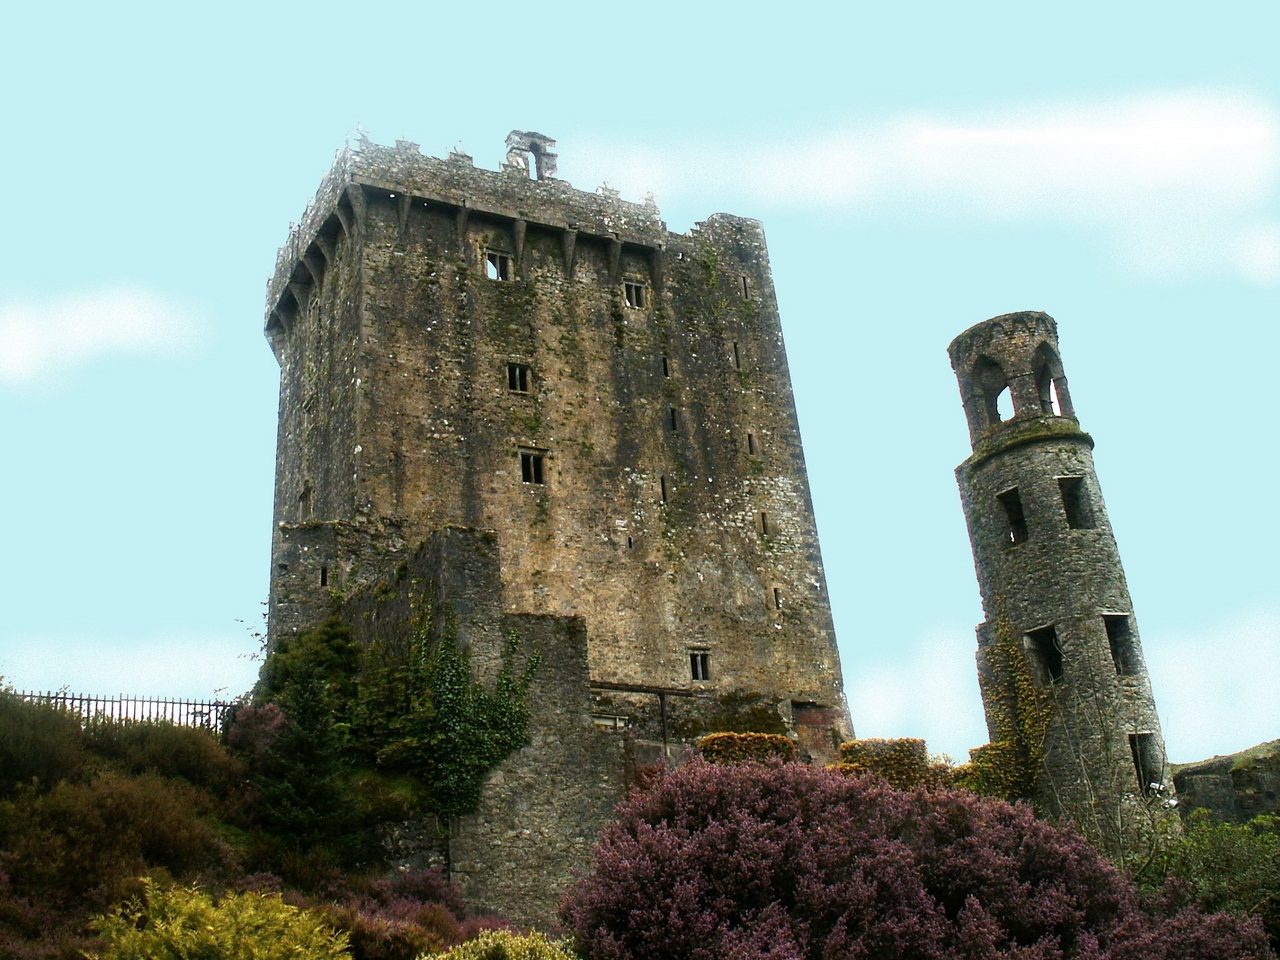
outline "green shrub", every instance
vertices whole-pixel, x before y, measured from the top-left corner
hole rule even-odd
[[[795,760],[795,744],[789,738],[777,734],[755,733],[733,733],[727,732],[708,735],[697,741],[696,746],[703,758],[712,763],[764,762],[775,759],[787,762]]]
[[[166,721],[143,721],[96,718],[86,725],[87,746],[91,751],[126,772],[135,774],[150,773],[183,779],[192,784],[219,792],[228,792],[245,778],[245,765],[219,743],[212,732],[204,729],[179,726]]]
[[[79,717],[74,713],[45,704],[26,702],[11,691],[0,689],[0,797],[11,795],[18,785],[38,781],[46,788],[59,780],[78,776],[85,763],[84,739]]]
[[[316,915],[284,903],[278,895],[247,892],[228,894],[217,902],[195,888],[166,888],[147,881],[143,897],[95,919],[93,926],[105,943],[101,960],[339,960],[349,960],[346,937],[329,929]]]
[[[909,789],[919,786],[935,786],[945,784],[951,774],[946,764],[930,762],[924,740],[915,738],[880,739],[867,738],[848,741],[840,745],[839,754],[840,761],[836,766],[839,771],[846,774],[870,773],[881,777],[894,787],[900,789]]]
[[[62,782],[43,795],[32,790],[20,791],[13,799],[0,803],[0,848],[10,853],[5,868],[15,893],[49,904],[88,903],[99,908],[129,892],[134,878],[156,868],[184,876],[200,870],[228,868],[234,859],[230,849],[201,817],[212,801],[190,785],[152,775],[133,777],[108,770],[87,783]]]
[[[437,960],[577,960],[577,956],[566,945],[549,940],[537,931],[526,935],[520,935],[507,931],[498,930],[484,932],[478,937],[437,956]]]

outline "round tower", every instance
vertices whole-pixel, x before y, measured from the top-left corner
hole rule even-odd
[[[991,743],[988,759],[1006,766],[1015,791],[1031,796],[1046,813],[1068,816],[1108,848],[1121,851],[1156,812],[1167,808],[1172,790],[1161,732],[1123,569],[1092,461],[1093,439],[1078,425],[1060,357],[1055,320],[1040,311],[999,316],[969,328],[949,345],[950,360],[958,378],[973,452],[956,470],[986,619],[977,629],[979,675]]]

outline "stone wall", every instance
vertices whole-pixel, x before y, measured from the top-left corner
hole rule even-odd
[[[522,924],[547,925],[554,922],[556,906],[574,870],[589,866],[591,849],[629,783],[629,738],[626,733],[605,731],[592,722],[585,627],[582,618],[504,614],[498,604],[499,568],[494,534],[447,527],[419,547],[383,583],[354,592],[342,605],[341,614],[362,642],[401,642],[428,628],[437,641],[453,634],[468,650],[480,681],[492,683],[501,667],[511,637],[517,637],[515,671],[520,672],[531,656],[539,660],[529,694],[529,743],[502,762],[488,777],[480,810],[451,824],[443,850],[434,823],[403,825],[392,832],[394,857],[403,867],[445,863],[474,911],[497,914]]]
[[[1179,809],[1184,817],[1199,808],[1207,809],[1214,818],[1220,821],[1242,823],[1262,814],[1280,815],[1280,739],[1238,753],[1175,767],[1174,777],[1179,799]]]

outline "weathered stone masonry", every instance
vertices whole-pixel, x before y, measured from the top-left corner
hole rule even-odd
[[[340,600],[389,579],[423,545],[444,529],[491,531],[495,565],[493,608],[506,615],[582,618],[591,708],[576,705],[563,722],[627,732],[635,756],[659,759],[679,742],[733,723],[792,732],[813,756],[826,756],[851,732],[763,231],[758,222],[716,213],[685,236],[669,233],[653,205],[624,202],[609,190],[585,193],[555,179],[554,141],[517,130],[508,140],[508,161],[500,172],[477,169],[465,154],[431,159],[408,142],[343,150],[284,247],[268,287],[266,334],[282,367],[269,628],[270,640],[313,626]],[[532,800],[508,789],[508,813]],[[549,666],[537,683],[569,682]]]
[[[991,736],[997,739],[1002,706],[991,681],[1002,634],[1016,641],[1019,656],[1026,657],[1036,689],[1047,692],[1052,714],[1044,744],[1037,800],[1049,813],[1072,816],[1107,841],[1114,840],[1125,802],[1171,789],[1164,747],[1126,582],[1092,461],[1093,439],[1078,427],[1059,353],[1055,322],[1044,313],[1028,312],[997,317],[971,327],[953,341],[948,351],[958,378],[974,452],[956,471],[986,617],[978,629],[978,668]]]

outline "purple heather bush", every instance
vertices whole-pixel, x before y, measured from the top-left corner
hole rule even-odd
[[[896,790],[882,780],[792,764],[715,766],[695,760],[630,798],[597,847],[594,871],[577,882],[562,904],[562,918],[574,933],[578,950],[588,960],[1067,960],[1266,960],[1273,957],[1257,921],[1181,907],[1159,916],[1143,911],[1134,887],[1075,831],[1036,820],[1030,808],[978,797],[965,791]]]

